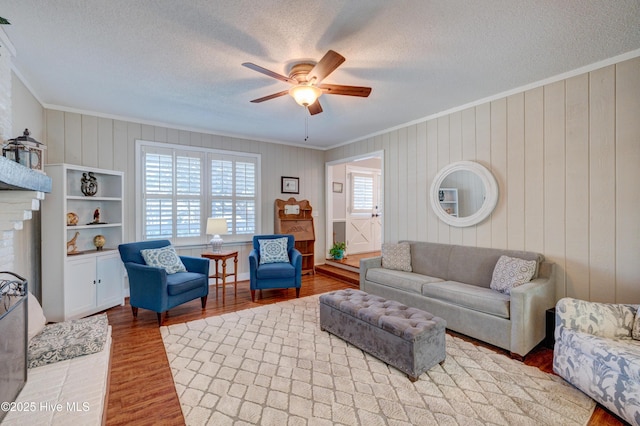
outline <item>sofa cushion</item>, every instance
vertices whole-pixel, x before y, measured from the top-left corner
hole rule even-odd
[[[425,296],[477,311],[505,318],[510,318],[510,296],[490,289],[473,285],[452,281],[443,281],[426,284],[422,288],[422,294]]]
[[[494,268],[492,279],[490,285],[491,289],[507,294],[510,294],[512,288],[519,286],[531,280],[536,270],[536,261],[532,260],[528,260],[502,255],[499,259]]]
[[[632,338],[636,340],[640,340],[640,307],[636,312],[636,314],[632,331]]]
[[[411,293],[422,294],[422,286],[429,283],[443,281],[442,279],[414,273],[402,271],[392,270],[381,268],[372,268],[367,270],[367,273],[365,279],[369,281],[403,290]]]
[[[140,252],[145,262],[148,266],[164,268],[168,274],[174,274],[178,272],[185,272],[186,269],[180,258],[172,245],[164,247],[153,249],[142,249]]]
[[[461,282],[489,288],[492,279],[494,268],[500,256],[505,255],[526,260],[535,260],[538,265],[544,258],[542,255],[532,252],[476,247],[463,246],[453,245],[451,249],[448,266],[448,270],[446,276],[448,280]],[[535,272],[533,278],[536,278]]]
[[[407,243],[401,243],[397,244],[391,243],[384,243],[381,248],[382,260],[382,267],[388,269],[410,272],[412,271],[411,260],[410,245]]]
[[[416,273],[433,277],[438,277],[443,279],[447,279],[447,275],[449,258],[452,246],[444,244],[421,242],[409,242],[411,247],[411,259],[412,271]]]

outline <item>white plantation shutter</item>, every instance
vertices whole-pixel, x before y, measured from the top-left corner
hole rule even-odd
[[[352,200],[351,213],[371,213],[374,207],[374,177],[370,174],[364,174],[352,173]]]
[[[143,234],[146,239],[155,239],[172,238],[174,225],[173,210],[173,173],[174,169],[173,158],[170,151],[165,150],[163,151],[154,150],[153,152],[145,152],[144,158],[143,191],[145,195],[143,216],[145,217],[143,224]]]
[[[252,234],[256,232],[256,211],[255,207],[256,189],[256,166],[254,162],[250,162],[245,160],[235,162],[235,180],[236,184],[235,191],[235,208],[236,216],[234,226],[238,234]]]
[[[208,240],[206,233],[206,218],[211,217],[225,217],[228,223],[228,235],[249,234],[256,233],[258,196],[257,179],[259,155],[217,151],[138,141],[139,147],[143,199],[140,218],[142,239],[165,238],[186,243],[201,243]]]
[[[229,227],[237,234],[252,234],[256,232],[256,160],[248,158],[225,155],[220,158],[212,154],[211,167],[211,205],[212,217],[226,217]]]
[[[200,237],[201,233],[201,207],[202,191],[201,187],[202,167],[202,158],[186,156],[182,153],[176,155],[176,172],[175,176],[176,188],[176,237]]]

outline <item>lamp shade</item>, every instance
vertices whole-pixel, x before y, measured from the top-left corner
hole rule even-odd
[[[228,231],[227,223],[226,219],[222,218],[208,218],[207,222],[207,226],[206,233],[214,236],[210,241],[214,253],[220,253],[223,245],[223,240],[219,234],[226,234]]]
[[[295,100],[299,105],[307,107],[313,104],[322,93],[322,90],[314,86],[306,85],[298,85],[293,87],[289,91],[289,93]]]
[[[227,234],[228,230],[227,221],[225,218],[208,218],[206,230],[206,234],[213,235]]]

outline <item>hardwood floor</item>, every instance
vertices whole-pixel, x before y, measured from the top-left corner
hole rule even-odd
[[[184,421],[168,361],[154,312],[140,309],[137,319],[133,319],[130,306],[116,306],[107,312],[112,329],[113,349],[106,423],[110,425],[183,425]],[[226,288],[226,305],[222,304],[221,289],[217,300],[212,286],[206,310],[202,310],[198,299],[175,308],[163,319],[163,325],[171,325],[287,300],[295,297],[295,289],[265,291],[255,302],[251,302],[248,281],[238,282],[238,296],[234,298],[232,285]],[[335,279],[317,274],[303,277],[301,297],[347,288],[357,288]],[[535,349],[525,359],[526,364],[535,366],[546,372],[552,372],[552,350],[540,347]],[[588,425],[621,425],[621,421],[598,405]],[[505,351],[457,334],[464,339],[508,355]]]

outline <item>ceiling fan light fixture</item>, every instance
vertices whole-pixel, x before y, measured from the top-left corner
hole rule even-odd
[[[315,103],[317,99],[322,95],[322,90],[314,86],[301,84],[303,85],[297,85],[289,89],[289,93],[295,100],[298,104],[302,106],[307,107]]]

